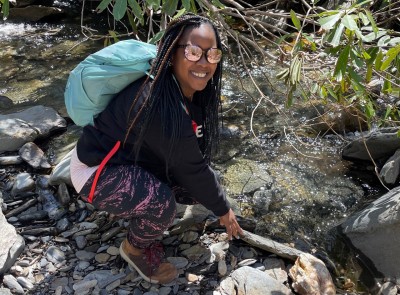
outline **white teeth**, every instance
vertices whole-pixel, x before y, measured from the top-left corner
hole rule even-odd
[[[206,73],[202,73],[192,72],[193,75],[197,77],[204,78],[206,75]]]

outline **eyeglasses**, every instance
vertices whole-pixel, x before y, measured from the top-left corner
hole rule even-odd
[[[210,48],[204,51],[199,46],[188,44],[184,45],[179,45],[176,47],[181,48],[185,48],[185,49],[184,53],[186,58],[190,61],[195,62],[199,61],[202,57],[205,52],[206,59],[209,63],[214,64],[215,64],[219,63],[222,57],[222,50],[218,48]]]

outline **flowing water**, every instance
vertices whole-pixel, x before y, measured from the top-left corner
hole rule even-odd
[[[293,243],[299,248],[320,253],[325,262],[332,260],[343,277],[350,277],[357,283],[362,270],[356,257],[349,252],[335,235],[335,227],[346,217],[382,193],[371,172],[360,171],[357,167],[341,159],[340,151],[346,140],[336,135],[318,136],[300,128],[295,128],[309,116],[306,109],[299,107],[285,109],[284,95],[278,91],[285,87],[277,81],[269,80],[277,71],[276,65],[272,62],[261,69],[253,69],[252,73],[268,99],[259,100],[260,96],[242,69],[226,63],[223,90],[224,99],[223,114],[226,133],[222,136],[220,150],[215,160],[215,167],[223,173],[228,192],[237,202],[242,215],[257,219],[256,233],[272,237],[276,240]],[[0,23],[0,95],[10,98],[15,104],[12,108],[0,108],[0,113],[14,112],[18,109],[40,104],[54,108],[63,116],[67,116],[63,99],[64,87],[70,70],[86,56],[102,47],[103,41],[84,40],[80,32],[79,21],[74,23],[30,25],[26,24]],[[244,92],[236,74],[238,69],[243,79]],[[252,114],[253,118],[252,133],[250,127]],[[249,182],[242,182],[248,176]]]

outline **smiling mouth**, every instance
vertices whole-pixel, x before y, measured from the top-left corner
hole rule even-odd
[[[207,74],[208,73],[202,73],[194,72],[190,72],[195,76],[200,78],[204,78]]]

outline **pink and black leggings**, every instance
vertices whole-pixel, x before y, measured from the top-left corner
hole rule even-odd
[[[153,175],[141,167],[132,165],[106,165],[101,172],[95,190],[92,203],[97,209],[111,213],[120,218],[129,219],[130,222],[128,234],[128,241],[134,246],[140,248],[146,248],[158,237],[172,225],[176,212],[176,206],[177,188],[172,189],[166,184],[162,182]],[[81,195],[89,196],[94,177],[94,173],[85,184],[80,192]]]

